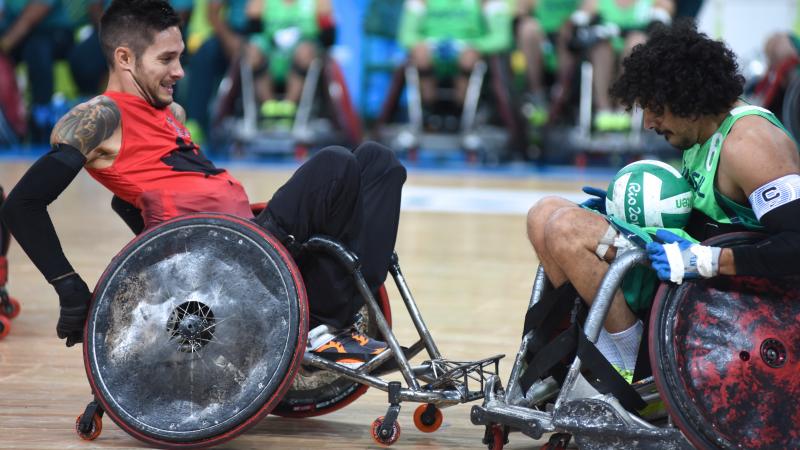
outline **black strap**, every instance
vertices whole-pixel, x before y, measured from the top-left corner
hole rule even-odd
[[[565,315],[573,305],[573,300],[579,296],[574,287],[568,282],[557,288],[552,292],[547,292],[547,287],[538,302],[531,306],[526,313],[523,329],[523,336],[532,330],[539,330],[545,323],[552,323],[551,315],[558,317],[565,317]],[[558,305],[563,306],[554,311],[554,307]],[[550,281],[546,281],[549,287]]]
[[[646,404],[641,397],[631,386],[613,367],[596,347],[586,337],[580,325],[574,323],[568,329],[560,334],[536,353],[519,379],[520,385],[526,392],[534,382],[556,367],[565,366],[560,362],[566,358],[574,359],[574,354],[581,358],[582,367],[593,375],[586,378],[601,394],[612,393],[627,410],[634,411],[644,408]],[[563,374],[558,381],[563,382]]]

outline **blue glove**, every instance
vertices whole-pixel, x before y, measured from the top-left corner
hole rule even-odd
[[[647,244],[647,251],[653,268],[661,280],[669,280],[680,285],[684,279],[708,278],[715,276],[719,273],[719,259],[721,248],[701,245],[693,243],[667,230],[657,230],[656,239],[662,243],[652,242]]]
[[[607,193],[605,190],[588,186],[584,186],[582,189],[583,192],[593,197],[586,200],[579,205],[599,212],[603,214],[607,214],[606,207],[606,199]]]

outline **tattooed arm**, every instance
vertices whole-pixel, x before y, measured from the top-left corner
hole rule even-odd
[[[51,135],[51,145],[54,149],[65,145],[77,150],[87,159],[87,165],[94,166],[94,162],[99,159],[113,161],[120,147],[120,111],[112,100],[104,96],[98,96],[87,102],[77,105],[59,120],[55,126]]]
[[[186,114],[185,109],[175,102],[172,102],[169,106],[170,110],[175,118],[181,123],[185,124],[186,120]]]
[[[84,165],[95,165],[104,159],[112,161],[118,150],[120,115],[117,107],[110,99],[101,96],[74,108],[57,123],[51,136],[52,150],[34,163],[10,193],[0,212],[1,217],[20,245],[43,275],[54,286],[59,298],[60,314],[56,329],[58,337],[66,340],[66,345],[70,346],[82,341],[84,325],[91,295],[87,285],[75,271],[64,254],[47,208],[69,185]],[[115,151],[114,135],[117,140]]]

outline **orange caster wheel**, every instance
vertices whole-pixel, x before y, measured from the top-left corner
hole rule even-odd
[[[443,421],[443,415],[440,409],[432,404],[424,404],[415,409],[413,416],[414,423],[418,430],[427,433],[431,433],[439,429]]]
[[[91,423],[88,430],[82,430],[81,420],[84,415],[78,415],[76,421],[75,426],[76,432],[82,440],[90,441],[95,439],[101,434],[102,428],[102,419],[98,414],[94,414]]]
[[[0,314],[10,319],[17,317],[20,313],[21,307],[20,303],[13,297],[9,297],[7,303],[3,303],[0,307]]]
[[[0,339],[2,339],[9,334],[10,329],[11,325],[10,321],[7,317],[3,316],[0,315]]]
[[[399,439],[401,430],[399,423],[395,421],[390,430],[385,436],[380,431],[384,421],[384,415],[374,420],[371,429],[371,435],[374,441],[381,445],[388,446],[392,445]]]

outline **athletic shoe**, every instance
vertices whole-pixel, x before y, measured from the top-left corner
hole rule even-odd
[[[616,365],[612,364],[612,366],[622,377],[628,384],[632,384],[633,380],[634,371],[622,368]]]
[[[373,356],[381,353],[387,349],[387,345],[383,342],[371,338],[352,327],[344,330],[336,330],[326,325],[319,325],[309,332],[307,350],[346,366],[352,369],[357,369]]]
[[[533,127],[540,127],[546,124],[549,119],[549,113],[546,99],[540,94],[526,94],[524,97],[522,110],[523,114],[528,120]]]

